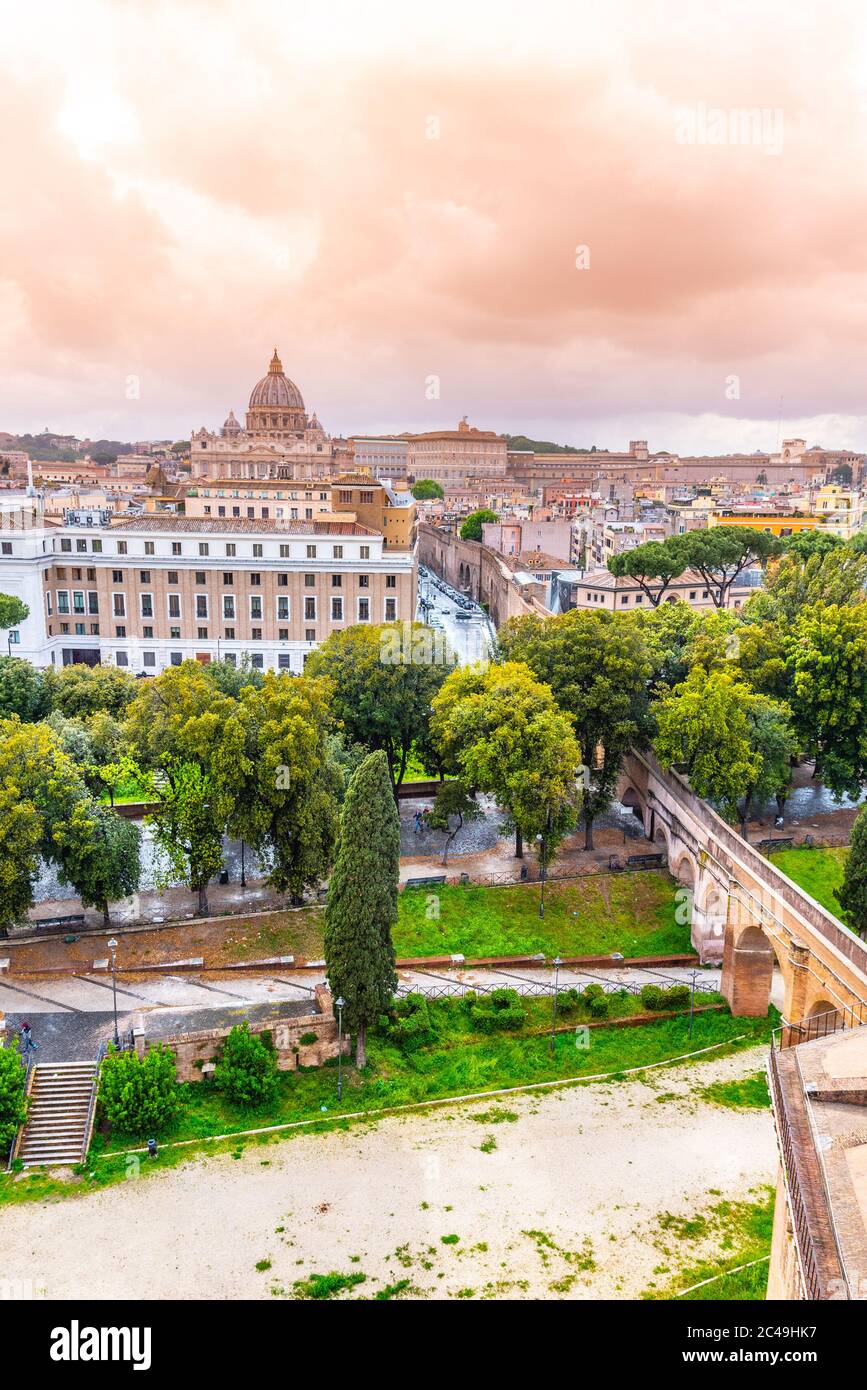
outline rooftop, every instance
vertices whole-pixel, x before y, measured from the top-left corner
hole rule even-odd
[[[114,518],[111,529],[127,532],[151,532],[165,534],[179,534],[258,535],[295,535],[302,536],[316,534],[366,537],[380,534],[370,528],[353,521],[338,521],[322,518],[305,521],[281,521],[266,519],[223,519],[180,517],[163,513],[129,518]]]

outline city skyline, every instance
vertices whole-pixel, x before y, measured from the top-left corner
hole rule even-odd
[[[867,89],[864,25],[851,3],[814,22],[774,3],[697,16],[676,6],[617,4],[606,22],[561,5],[478,7],[459,24],[449,4],[400,30],[389,6],[374,6],[364,22],[347,6],[318,17],[315,8],[195,3],[141,12],[93,0],[72,14],[55,5],[47,42],[43,17],[5,10],[2,100],[19,136],[4,152],[4,185],[17,191],[1,218],[0,428],[126,439],[180,437],[244,409],[243,390],[272,344],[332,435],[450,427],[464,414],[477,426],[589,447],[623,448],[631,437],[683,454],[777,448],[783,437],[864,449],[867,424],[852,363],[862,344],[863,177]]]

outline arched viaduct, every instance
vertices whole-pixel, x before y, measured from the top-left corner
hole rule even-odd
[[[867,1022],[867,946],[744,840],[673,771],[663,772],[650,753],[633,751],[626,757],[618,797],[642,819],[645,836],[666,851],[670,871],[684,889],[683,910],[690,913],[692,943],[703,961],[722,961],[722,989],[735,1015],[763,1016],[768,1010],[774,963],[780,967],[784,983],[784,1042],[795,1042],[830,1028]]]

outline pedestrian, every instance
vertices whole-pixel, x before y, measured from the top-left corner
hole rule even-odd
[[[21,1027],[21,1034],[24,1056],[30,1051],[36,1051],[38,1046],[33,1039],[31,1029],[29,1022],[23,1021]]]
[[[414,833],[419,834],[422,828],[422,815],[420,810],[417,810],[414,815]]]

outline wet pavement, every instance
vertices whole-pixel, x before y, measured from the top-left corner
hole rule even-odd
[[[489,660],[495,637],[493,626],[484,610],[474,603],[468,608],[462,607],[454,590],[423,566],[419,566],[417,619],[434,627],[435,631],[442,632],[449,647],[457,655],[459,665],[468,665]],[[470,615],[459,619],[456,615],[460,612]]]

